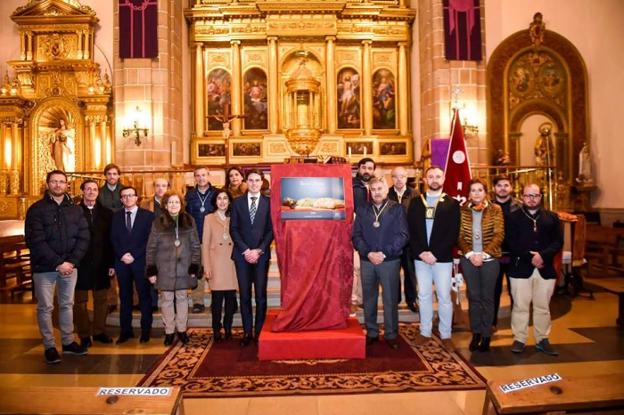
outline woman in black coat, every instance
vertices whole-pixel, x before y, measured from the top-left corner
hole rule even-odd
[[[169,192],[163,197],[162,204],[165,211],[154,221],[147,245],[146,258],[146,275],[151,283],[160,291],[161,299],[160,303],[162,319],[165,326],[165,345],[172,345],[176,331],[180,340],[185,344],[189,342],[189,338],[186,332],[188,317],[188,294],[187,290],[196,288],[200,277],[200,242],[193,217],[184,210],[184,200],[177,192]]]

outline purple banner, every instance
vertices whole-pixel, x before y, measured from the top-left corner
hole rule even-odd
[[[444,169],[446,165],[446,162],[450,140],[446,138],[440,138],[436,139],[431,139],[431,163]]]
[[[157,35],[158,15],[158,11],[157,0],[119,0],[120,58],[156,58],[158,55],[158,39]]]
[[[445,58],[448,60],[465,60],[478,61],[482,60],[481,30],[480,23],[480,5],[479,0],[443,0],[444,14],[445,50]]]

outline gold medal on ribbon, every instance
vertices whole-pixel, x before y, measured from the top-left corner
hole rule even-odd
[[[434,219],[435,215],[435,207],[427,206],[426,209],[426,219]]]

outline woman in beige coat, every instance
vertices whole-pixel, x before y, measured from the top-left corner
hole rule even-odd
[[[212,325],[214,336],[214,341],[218,343],[222,341],[221,329],[223,325],[226,340],[232,337],[232,328],[233,316],[237,308],[236,291],[238,287],[234,263],[231,258],[233,246],[229,231],[230,223],[230,207],[232,200],[231,194],[226,189],[219,189],[213,195],[212,204],[216,207],[216,211],[206,216],[203,229],[202,258],[204,270],[204,275],[207,279],[212,295],[211,305]],[[222,326],[221,320],[222,309],[225,301],[225,313]]]

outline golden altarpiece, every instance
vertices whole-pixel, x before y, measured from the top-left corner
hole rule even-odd
[[[382,162],[411,163],[413,159],[413,139],[410,118],[410,50],[415,11],[405,6],[404,1],[365,1],[355,0],[315,1],[286,0],[274,1],[230,1],[196,0],[185,12],[189,25],[189,39],[193,55],[192,69],[194,134],[192,138],[191,163],[212,165],[281,162],[292,155],[340,155],[354,162],[367,154]]]
[[[24,217],[27,206],[40,197],[45,181],[46,172],[56,168],[69,172],[96,170],[111,160],[114,145],[111,133],[111,84],[107,74],[102,75],[98,64],[94,62],[94,34],[98,19],[92,9],[73,0],[45,0],[29,2],[16,10],[11,17],[18,26],[21,54],[7,64],[12,68],[13,76],[5,75],[0,92],[0,218]]]

